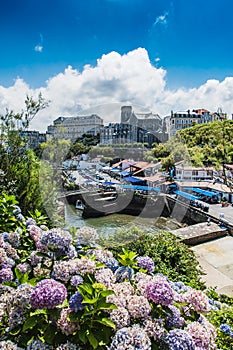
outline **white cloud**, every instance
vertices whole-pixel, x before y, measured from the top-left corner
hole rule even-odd
[[[34,48],[35,51],[38,52],[42,52],[43,50],[43,36],[44,35],[40,34],[40,41]]]
[[[36,52],[42,52],[43,50],[43,46],[39,45],[36,45],[34,49]]]
[[[136,112],[142,109],[158,113],[162,116],[169,115],[171,110],[183,110],[201,108],[205,108],[211,111],[215,111],[220,107],[230,115],[233,111],[232,105],[233,95],[233,77],[227,77],[223,81],[209,80],[198,88],[170,90],[166,87],[166,69],[154,67],[149,59],[147,51],[141,47],[122,55],[116,52],[111,52],[102,56],[97,62],[96,66],[86,65],[81,72],[69,66],[62,72],[48,80],[45,87],[38,89],[31,89],[26,82],[19,78],[16,79],[14,85],[8,88],[0,86],[0,113],[3,114],[7,108],[12,109],[16,112],[23,110],[26,95],[36,98],[41,91],[43,98],[51,101],[49,107],[39,113],[32,122],[31,127],[44,132],[48,125],[60,115],[71,115],[95,113],[103,117],[105,123],[120,121],[120,107],[125,104],[133,105]]]
[[[169,14],[170,13],[166,12],[162,15],[158,16],[155,20],[153,24],[153,27],[157,25],[158,24],[166,25],[167,23],[167,19]]]

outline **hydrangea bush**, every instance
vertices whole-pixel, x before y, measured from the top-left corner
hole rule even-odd
[[[125,350],[169,349],[174,350],[216,350],[216,329],[208,320],[208,315],[216,306],[203,291],[196,290],[180,281],[174,282],[162,274],[154,273],[154,261],[149,256],[140,256],[124,249],[117,260],[112,253],[94,243],[97,236],[93,229],[86,227],[77,231],[73,238],[69,232],[58,228],[49,230],[46,226],[38,226],[34,220],[25,220],[25,228],[18,232],[0,233],[0,349],[20,350],[81,350],[88,349]],[[220,328],[227,336],[233,334],[226,324]],[[24,250],[21,248],[27,243]]]

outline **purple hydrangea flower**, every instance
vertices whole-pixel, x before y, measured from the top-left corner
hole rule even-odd
[[[207,350],[216,348],[214,346],[216,338],[216,330],[215,328],[205,317],[201,316],[198,321],[199,322],[195,321],[193,322],[188,324],[186,329],[189,334],[191,335],[196,347],[195,349],[205,349]]]
[[[68,341],[64,344],[62,344],[55,348],[55,350],[80,350],[80,347],[79,346]]]
[[[71,278],[70,283],[73,287],[74,286],[78,286],[78,285],[83,283],[84,280],[83,280],[82,276],[78,275],[75,275]]]
[[[69,335],[73,334],[78,328],[79,327],[78,322],[71,322],[68,317],[69,313],[70,313],[73,311],[69,309],[62,309],[60,315],[59,320],[58,318],[57,325],[59,329],[60,329],[62,333],[68,336]]]
[[[168,308],[170,309],[171,313],[167,318],[167,325],[169,329],[174,328],[172,327],[178,328],[182,327],[184,325],[184,321],[185,322],[183,317],[181,317],[181,315],[180,311],[177,307],[173,305],[169,305]]]
[[[74,246],[72,245],[70,245],[67,251],[67,255],[69,259],[72,259],[77,257],[78,255],[76,250]]]
[[[208,296],[201,291],[190,288],[188,292],[184,294],[185,301],[192,306],[194,310],[198,313],[205,313],[209,312],[211,308],[210,305]]]
[[[0,283],[11,281],[13,280],[13,274],[11,269],[9,268],[4,268],[0,270]]]
[[[38,283],[32,292],[30,298],[30,302],[33,308],[43,309],[45,308],[49,309],[53,308],[58,305],[61,305],[66,298],[67,296],[67,291],[65,286],[59,282],[56,281],[52,279],[44,279]]]
[[[159,280],[153,280],[147,284],[146,288],[146,292],[145,292],[148,299],[158,304],[163,304],[161,305],[167,306],[172,303],[172,302],[174,298],[174,291],[170,285],[166,280],[162,279],[157,279]]]
[[[137,262],[137,265],[148,272],[149,273],[153,273],[155,268],[154,262],[150,257],[146,256],[141,256],[143,257],[138,257],[136,258]]]
[[[27,262],[19,264],[16,266],[19,271],[21,271],[22,274],[24,274],[30,271],[31,271],[31,267]]]
[[[186,286],[182,281],[176,281],[178,282],[174,282],[171,284],[173,289],[178,293],[180,293],[178,294],[186,292],[188,291],[190,287]]]
[[[72,295],[69,301],[69,308],[73,311],[77,312],[83,310],[85,306],[82,302],[83,300],[83,298],[80,292],[77,292],[73,295]]]
[[[36,221],[35,220],[31,218],[27,218],[26,221],[25,225],[26,223],[26,227],[33,225],[36,225]]]

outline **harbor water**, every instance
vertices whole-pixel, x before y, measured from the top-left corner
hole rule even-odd
[[[95,228],[100,236],[109,236],[116,233],[121,230],[130,229],[130,227],[136,227],[151,233],[157,231],[168,231],[177,229],[183,226],[175,220],[171,218],[165,218],[161,217],[157,218],[147,218],[138,216],[134,216],[122,214],[113,214],[101,217],[95,218],[90,218],[86,219],[82,218],[82,212],[78,210],[72,205],[66,205],[65,210],[65,219],[67,228],[72,227],[79,228],[85,226],[89,226]]]

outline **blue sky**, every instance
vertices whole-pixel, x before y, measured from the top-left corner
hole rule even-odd
[[[209,80],[215,79],[220,83],[228,77],[233,77],[233,23],[232,19],[233,7],[233,0],[172,0],[81,0],[10,0],[1,2],[0,17],[0,43],[1,47],[0,64],[0,86],[2,90],[1,98],[6,98],[16,81],[19,77],[31,92],[35,92],[45,87],[48,91],[48,81],[63,74],[68,66],[80,74],[85,70],[85,65],[95,68],[104,55],[108,55],[112,52],[117,52],[122,57],[141,48],[145,49],[148,56],[149,64],[157,70],[161,69],[166,73],[162,78],[167,90],[172,91],[179,89],[198,89]],[[156,101],[152,102],[149,106],[153,107]],[[138,64],[138,68],[142,71],[143,67]],[[187,106],[178,103],[177,107]]]
[[[122,54],[142,46],[147,49],[152,64],[163,67],[168,71],[167,78],[168,86],[174,87],[183,86],[195,86],[210,78],[222,79],[233,74],[233,46],[231,45],[233,37],[233,23],[232,19],[233,5],[232,0],[188,0],[176,0],[172,1],[158,0],[39,0],[9,0],[1,3],[0,20],[1,42],[0,75],[0,83],[4,85],[10,85],[17,76],[21,77],[33,87],[38,87],[44,84],[47,79],[65,69],[67,65],[80,69],[86,64],[95,65],[97,59],[111,51],[116,51]]]

